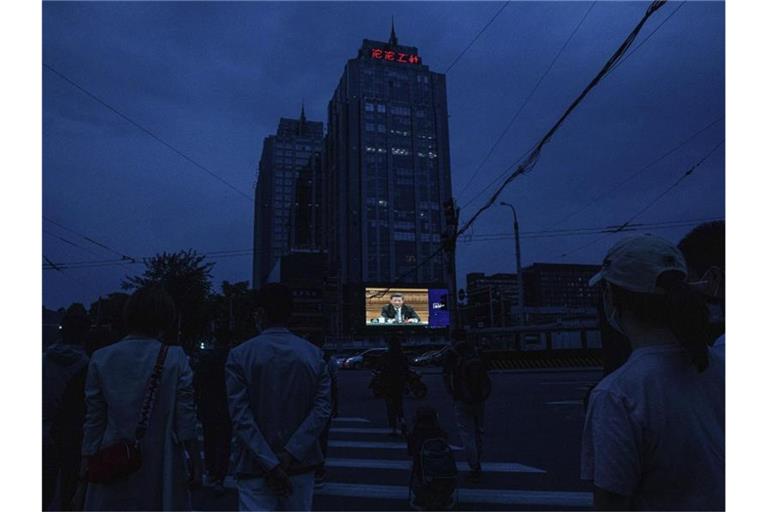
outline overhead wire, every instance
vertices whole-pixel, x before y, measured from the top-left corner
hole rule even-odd
[[[591,3],[591,4],[554,56],[550,63],[528,94],[496,140],[475,170],[465,186],[461,187],[464,192],[468,191],[480,171],[489,160],[494,152],[534,95],[544,80],[549,74],[570,42],[578,31],[597,2],[596,0]]]
[[[170,150],[209,175],[242,197],[248,200],[250,205],[254,199],[248,194],[242,191],[231,183],[205,166],[183,152],[135,120],[102,99],[75,81],[46,63],[42,63],[44,67],[89,97],[114,113]]]
[[[627,226],[655,205],[659,201],[683,182],[687,178],[704,162],[722,146],[725,141],[723,138],[719,143],[712,148],[707,154],[692,165],[673,183],[663,191],[652,199],[650,202],[615,229],[600,237],[565,253],[561,254],[561,259],[583,250],[618,233],[625,231]]]
[[[655,158],[633,173],[613,187],[596,195],[585,204],[547,227],[550,228],[560,225],[578,215],[603,199],[613,194],[640,175],[679,150],[693,140],[699,135],[724,119],[724,117],[720,116],[695,132],[680,143],[666,151],[661,155]]]
[[[478,33],[470,42],[457,56],[444,72],[446,75],[473,45],[479,38],[490,26],[501,13],[511,2],[507,0],[502,6]]]

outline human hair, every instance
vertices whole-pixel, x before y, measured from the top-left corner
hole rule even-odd
[[[387,341],[388,347],[388,351],[392,353],[399,354],[403,354],[402,347],[402,342],[400,336],[394,336]]]
[[[264,310],[265,316],[264,322],[269,325],[286,325],[292,315],[294,305],[292,292],[287,286],[279,283],[269,283],[264,286],[257,292],[255,304]]]
[[[685,348],[693,363],[700,372],[708,367],[709,360],[708,341],[710,336],[707,329],[708,311],[705,303],[699,294],[689,286],[682,272],[669,271],[661,274],[657,280],[657,286],[664,290],[664,294],[653,294],[633,292],[612,284],[614,305],[620,313],[629,311],[641,322],[656,327],[668,328],[674,335],[680,345]]]
[[[123,321],[126,332],[151,336],[157,336],[161,333],[171,329],[176,318],[176,309],[174,301],[168,292],[159,286],[147,286],[138,289],[129,297],[125,304],[123,312]]]
[[[402,298],[404,299],[404,295],[401,293],[394,293],[390,295],[390,299],[397,298],[397,297]]]
[[[89,331],[91,323],[84,306],[80,303],[73,303],[67,309],[61,321],[61,332],[63,344],[83,344],[85,334]]]
[[[678,244],[678,249],[683,253],[688,267],[694,270],[698,276],[702,276],[712,267],[716,267],[725,272],[725,221],[714,221],[701,224],[688,233]]]

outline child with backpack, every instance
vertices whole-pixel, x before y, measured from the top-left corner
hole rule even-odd
[[[408,451],[413,460],[410,488],[410,504],[413,509],[420,510],[447,510],[453,508],[456,501],[455,496],[458,472],[455,460],[446,434],[439,425],[437,411],[430,407],[419,407],[416,412],[413,430],[408,436]]]
[[[464,445],[470,470],[469,480],[475,482],[479,481],[481,477],[482,436],[484,432],[484,405],[491,392],[491,382],[487,367],[478,348],[467,340],[463,331],[457,331],[456,336],[456,345],[447,352],[444,362],[443,375],[449,392],[454,400],[454,407],[458,429]]]

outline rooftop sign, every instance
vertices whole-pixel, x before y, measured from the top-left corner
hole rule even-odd
[[[372,59],[411,64],[420,64],[421,62],[420,57],[417,55],[378,48],[374,48],[370,50]]]

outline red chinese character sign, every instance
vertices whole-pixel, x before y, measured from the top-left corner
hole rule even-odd
[[[393,62],[412,64],[420,64],[420,57],[414,54],[410,54],[377,48],[373,48],[371,51],[371,58],[378,60],[383,60]]]

